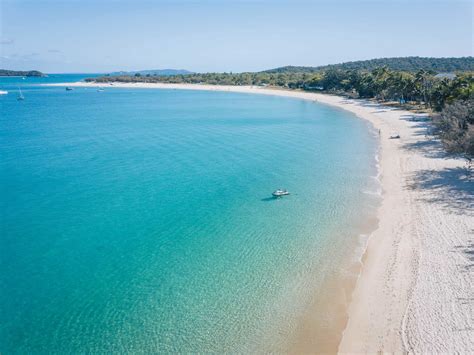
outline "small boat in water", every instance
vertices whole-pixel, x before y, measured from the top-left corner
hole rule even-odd
[[[100,88],[96,91],[98,92],[102,92],[105,90],[102,88]]]
[[[65,90],[67,91],[71,91],[74,89],[70,87],[66,87]]]
[[[8,93],[8,91],[0,90],[0,95],[7,95]]]
[[[290,194],[287,190],[279,189],[277,190],[272,193],[273,197],[280,197],[285,196]]]
[[[19,96],[17,98],[18,101],[22,101],[25,100],[25,97],[24,97],[20,88],[18,88],[19,90]]]

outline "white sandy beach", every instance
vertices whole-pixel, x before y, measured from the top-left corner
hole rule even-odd
[[[338,350],[342,353],[409,352],[422,353],[462,353],[473,352],[474,345],[474,179],[468,177],[464,159],[449,158],[443,153],[440,143],[427,134],[429,127],[423,116],[361,100],[350,100],[337,96],[258,87],[179,84],[114,83],[113,87],[182,89],[239,92],[293,97],[311,100],[345,109],[370,122],[380,131],[381,152],[380,157],[380,169],[383,192],[383,201],[378,211],[378,228],[370,236],[360,276],[348,307],[349,319]],[[103,87],[107,89],[109,85],[80,82],[48,85],[84,87]],[[393,132],[400,134],[401,139],[387,139]]]

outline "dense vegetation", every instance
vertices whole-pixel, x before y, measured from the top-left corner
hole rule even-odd
[[[187,70],[181,69],[159,69],[155,70],[145,70],[139,71],[123,72],[125,71],[111,73],[109,74],[113,76],[128,75],[133,75],[138,74],[146,76],[147,75],[153,75],[164,76],[183,75],[192,74],[192,72]]]
[[[46,76],[46,75],[38,71],[16,71],[10,70],[0,69],[0,76],[17,76],[36,77],[42,77]]]
[[[330,69],[355,70],[371,70],[382,67],[386,67],[392,70],[416,72],[422,69],[429,71],[441,72],[474,71],[474,57],[446,58],[412,57],[395,57],[393,58],[383,58],[367,60],[348,62],[337,64],[314,67],[288,66],[265,71],[271,73],[278,73],[301,72],[312,73],[320,71],[324,71]]]
[[[446,149],[450,152],[459,153],[463,153],[470,157],[474,157],[474,97],[472,96],[466,100],[458,100],[451,104],[446,105],[439,116],[435,116],[434,121],[435,124],[439,130],[439,134]]]
[[[435,111],[441,111],[446,104],[458,99],[464,100],[474,93],[474,78],[472,72],[459,73],[453,79],[437,76],[432,72],[420,70],[416,73],[393,71],[383,67],[367,72],[352,70],[339,70],[331,69],[321,73],[317,73],[303,86],[310,89],[317,87],[338,93],[344,93],[353,97],[368,98],[375,98],[381,101],[397,101],[401,103],[409,102],[422,105]]]
[[[183,75],[164,76],[154,75],[144,75],[138,74],[132,75],[106,76],[97,78],[87,79],[85,81],[110,82],[108,81],[129,82],[147,82],[152,83],[156,82],[169,83],[190,83],[199,84],[197,83],[216,85],[265,85],[298,88],[303,86],[305,82],[309,80],[314,76],[308,73],[288,73],[274,74],[261,72],[259,73],[199,73]]]
[[[474,71],[465,70],[473,67],[474,57],[466,58],[442,58],[432,61],[432,65],[445,70],[448,63],[454,67],[456,62],[462,69],[452,76],[438,75],[436,71],[423,69],[403,71],[390,69],[386,66],[376,67],[370,70],[362,69],[345,69],[341,67],[331,66],[311,72],[295,70],[299,67],[288,67],[286,71],[282,70],[251,73],[199,73],[184,75],[164,76],[135,74],[135,75],[110,76],[88,79],[86,81],[107,82],[186,83],[220,85],[249,85],[270,86],[311,91],[315,90],[330,93],[346,95],[355,98],[376,99],[380,101],[394,101],[410,108],[422,108],[441,113],[437,122],[445,146],[452,152],[463,152],[469,155],[473,154],[474,139],[472,117],[472,100],[474,96]],[[429,58],[410,57],[409,60],[421,60],[426,64]],[[384,60],[353,62],[356,63],[371,63]],[[401,64],[400,58],[390,58],[385,61],[397,59]],[[462,107],[470,107],[467,111]],[[444,63],[443,68],[439,63]]]

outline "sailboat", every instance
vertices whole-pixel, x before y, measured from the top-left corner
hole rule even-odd
[[[21,101],[25,99],[25,98],[22,93],[21,89],[18,87],[19,91],[19,95],[17,99],[19,101]]]

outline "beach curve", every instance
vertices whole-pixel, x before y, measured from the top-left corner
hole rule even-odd
[[[470,236],[474,227],[474,194],[472,181],[462,159],[448,156],[442,151],[440,143],[429,134],[430,125],[425,116],[402,110],[386,107],[370,101],[352,100],[337,96],[314,93],[266,88],[254,86],[232,86],[181,84],[113,83],[113,87],[223,91],[283,96],[311,100],[345,109],[370,122],[380,133],[380,171],[383,194],[383,199],[377,213],[378,227],[370,236],[363,259],[361,272],[348,306],[348,321],[338,348],[340,353],[395,352],[466,352],[471,348],[474,328],[469,309],[474,278],[470,268],[473,262],[469,257],[474,251],[474,242]],[[108,87],[104,84],[79,82],[77,83],[49,84],[53,86]],[[391,134],[399,134],[401,139],[388,139]]]

